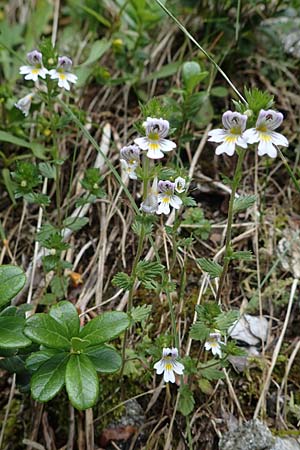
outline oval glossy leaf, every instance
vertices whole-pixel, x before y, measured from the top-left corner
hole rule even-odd
[[[107,312],[93,319],[87,324],[83,328],[80,333],[80,338],[84,338],[90,341],[91,345],[94,345],[104,343],[118,336],[122,332],[129,326],[129,320],[127,314],[122,312],[112,311],[114,312]]]
[[[35,342],[46,346],[52,348],[56,348],[64,350],[70,350],[70,343],[66,329],[59,323],[49,315],[42,313],[40,314],[36,314],[27,320],[26,325],[24,332],[30,339]]]
[[[57,349],[46,349],[48,350],[43,350],[36,352],[32,353],[26,360],[26,364],[25,364],[27,369],[33,372],[39,369],[43,363],[44,364],[47,361],[53,356],[59,353],[61,351]]]
[[[16,266],[8,265],[2,265],[0,268],[0,308],[11,301],[10,300],[14,298],[19,292],[23,288],[26,281],[26,277],[22,269]]]
[[[89,347],[85,349],[84,354],[88,356],[92,362],[97,371],[103,373],[111,373],[116,371],[120,369],[122,363],[122,359],[120,355],[114,348],[107,346],[98,347],[94,346],[95,347]]]
[[[80,327],[80,320],[76,309],[74,305],[67,301],[62,301],[57,304],[51,307],[49,315],[63,326],[66,330],[67,335],[70,339],[73,337],[78,336]]]
[[[40,367],[37,372],[34,373],[31,380],[31,392],[34,399],[40,402],[46,402],[53,398],[61,389],[64,385],[65,379],[66,366],[69,358],[69,354],[65,353],[60,353],[53,356]]]
[[[0,317],[0,348],[5,348],[7,349],[24,347],[29,346],[31,343],[30,339],[23,334],[25,323],[25,319],[18,317],[8,316]]]
[[[91,361],[85,354],[72,354],[67,365],[65,378],[66,388],[71,404],[76,408],[80,410],[88,409],[96,403],[99,392],[99,383],[96,370]]]

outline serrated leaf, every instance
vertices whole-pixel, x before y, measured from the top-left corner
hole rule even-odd
[[[97,400],[99,392],[99,383],[96,370],[90,359],[85,354],[81,354],[77,355],[71,355],[67,365],[65,378],[66,388],[71,404],[76,408],[80,410],[84,410],[93,406]]]
[[[132,278],[127,274],[123,272],[119,272],[113,277],[112,282],[113,286],[115,286],[125,290],[130,290],[133,284]]]
[[[198,258],[197,261],[203,271],[207,272],[210,276],[212,278],[220,277],[223,269],[221,265],[213,261],[209,260],[205,258]]]
[[[146,261],[139,261],[136,272],[137,276],[138,279],[142,282],[152,282],[158,275],[162,275],[164,270],[164,266],[163,265],[156,262]]]
[[[229,311],[225,313],[222,313],[216,317],[215,321],[216,327],[218,330],[227,332],[228,328],[237,320],[239,316],[239,312],[237,311]]]
[[[119,353],[113,348],[108,346],[103,346],[101,347],[97,346],[89,347],[84,350],[84,354],[88,356],[93,364],[97,372],[104,373],[111,373],[116,371],[120,369],[122,363],[122,359]]]
[[[41,174],[42,175],[47,178],[50,179],[55,179],[56,177],[56,169],[54,165],[53,165],[48,162],[43,162],[38,164],[38,167]]]
[[[152,305],[144,305],[146,304],[132,308],[131,313],[131,318],[134,323],[141,322],[147,319],[150,314],[152,309]]]
[[[210,329],[205,326],[203,322],[197,321],[191,326],[190,333],[190,337],[195,340],[205,341],[209,335],[210,331]]]
[[[129,319],[126,313],[115,311],[107,312],[93,319],[87,324],[84,327],[80,332],[79,337],[84,339],[89,340],[91,345],[95,345],[104,343],[116,337],[126,329],[129,325]]]
[[[256,196],[254,195],[248,195],[246,196],[241,196],[237,198],[234,199],[233,208],[233,213],[237,213],[237,212],[245,210],[255,204],[256,198]]]
[[[232,252],[229,257],[229,259],[234,260],[241,260],[250,261],[253,259],[253,255],[251,251],[235,251],[237,252]]]
[[[204,365],[206,364],[201,364],[199,369],[200,375],[208,380],[214,380],[223,379],[225,376],[221,369],[220,371],[220,367],[219,365],[209,366]]]
[[[194,397],[192,392],[189,387],[189,386],[184,384],[183,386],[182,384],[179,391],[180,395],[178,405],[178,410],[185,416],[187,416],[193,411],[195,403]]]
[[[64,326],[63,326],[52,317],[44,313],[38,313],[31,317],[27,320],[25,329],[24,334],[35,342],[46,346],[51,348],[55,348],[65,350],[70,350],[70,342],[67,331]]]
[[[17,348],[26,347],[31,345],[31,340],[23,333],[25,324],[25,319],[21,317],[9,316],[0,316],[0,348],[10,349]]]
[[[34,399],[40,402],[46,402],[52,399],[62,388],[65,382],[65,376],[66,368],[69,357],[70,357],[68,353],[60,353],[51,357],[51,358],[41,365],[39,369],[33,375],[31,381],[31,392]]]
[[[0,308],[6,304],[10,302],[10,300],[14,298],[19,292],[23,287],[26,281],[26,277],[22,269],[16,266],[10,265],[2,265],[0,268]]]
[[[73,337],[78,336],[80,327],[80,321],[77,310],[73,304],[67,301],[62,301],[51,307],[49,315],[64,327],[66,331],[67,336],[71,339]]]
[[[73,231],[77,231],[83,228],[89,221],[89,219],[85,217],[75,217],[69,216],[71,217],[66,218],[63,222],[64,227],[69,229]]]

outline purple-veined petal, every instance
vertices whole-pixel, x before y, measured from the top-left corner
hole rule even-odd
[[[165,139],[161,139],[159,140],[160,150],[162,150],[164,152],[168,152],[176,148],[176,144],[173,142],[169,140]]]

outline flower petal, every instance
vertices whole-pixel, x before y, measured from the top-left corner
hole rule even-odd
[[[287,139],[280,133],[273,131],[272,130],[270,134],[272,141],[272,143],[276,145],[280,145],[286,147],[288,147],[289,143]]]
[[[178,374],[178,375],[182,375],[184,370],[184,365],[177,361],[174,361],[172,365],[173,365],[173,368],[174,372]]]
[[[159,375],[163,373],[165,368],[165,365],[163,361],[164,360],[160,360],[154,364],[154,369],[155,369],[157,374]]]
[[[221,129],[214,129],[216,130],[211,130],[208,134],[208,136],[210,136],[208,140],[210,142],[217,142],[215,143],[223,142],[225,138],[228,134],[225,130]]]
[[[176,144],[173,142],[169,140],[165,139],[161,139],[159,140],[160,150],[164,152],[168,152],[176,148]]]
[[[162,213],[167,215],[170,214],[170,203],[168,202],[161,202],[158,207],[157,212],[157,214],[162,214]]]
[[[142,150],[148,150],[148,148],[149,142],[147,138],[143,137],[141,138],[136,138],[134,141],[135,144],[139,146]]]
[[[167,368],[164,372],[164,380],[165,382],[169,382],[174,383],[175,381],[175,377],[174,373],[172,369],[171,370],[167,370]]]
[[[244,132],[242,136],[244,139],[248,144],[252,144],[258,142],[259,140],[259,135],[256,129],[257,128],[250,128]]]
[[[226,141],[224,142],[218,146],[215,151],[216,155],[219,155],[223,153],[228,154],[226,155],[231,156],[234,154],[235,150],[235,142],[226,142]]]
[[[164,157],[164,153],[159,149],[149,149],[146,155],[148,158],[153,159],[160,159]]]
[[[176,209],[179,209],[182,204],[182,202],[181,198],[175,195],[172,195],[170,198],[170,205]]]
[[[274,158],[277,156],[277,150],[272,143],[270,139],[270,141],[265,140],[261,140],[258,146],[258,155],[261,156],[267,154],[269,157]]]

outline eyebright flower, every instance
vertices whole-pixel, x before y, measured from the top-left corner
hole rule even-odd
[[[48,70],[47,69],[43,67],[42,57],[42,53],[36,50],[34,50],[28,53],[27,54],[27,59],[30,65],[21,66],[19,70],[19,74],[25,75],[25,80],[31,80],[35,82],[38,80],[38,76],[39,76],[44,79],[45,79],[47,74],[48,74]]]
[[[70,90],[70,86],[69,82],[75,84],[77,81],[78,77],[74,74],[70,73],[71,67],[72,69],[72,64],[73,64],[71,59],[65,56],[63,56],[58,58],[58,62],[57,69],[51,69],[49,72],[51,79],[58,79],[58,85],[60,88],[64,88],[69,91]]]
[[[179,193],[183,193],[185,191],[186,181],[185,179],[181,177],[177,177],[174,182],[175,184],[175,190]]]
[[[163,152],[168,152],[172,150],[176,147],[175,143],[169,140],[165,139],[168,134],[169,130],[169,122],[161,118],[160,119],[148,117],[146,121],[142,124],[145,128],[146,133],[146,137],[138,138],[133,141],[143,150],[147,150],[147,157],[154,159],[158,159],[163,158],[164,154]]]
[[[141,207],[140,207],[145,213],[149,214],[153,214],[157,212],[158,206],[158,180],[156,176],[153,181],[152,186],[145,200],[141,203]]]
[[[131,146],[126,146],[121,149],[120,152],[120,161],[122,165],[123,169],[130,179],[137,179],[137,176],[135,171],[138,166],[139,166],[140,162],[140,150],[138,146],[136,145],[129,145]]]
[[[18,102],[14,104],[15,107],[21,111],[24,115],[26,117],[28,116],[34,94],[33,93],[29,93],[31,94],[28,94],[24,97],[19,100],[18,101]]]
[[[222,353],[220,344],[224,342],[221,341],[221,333],[217,330],[215,330],[215,332],[209,334],[209,337],[205,343],[204,346],[207,351],[211,350],[213,355],[215,356],[217,355],[220,357],[222,357]]]
[[[244,136],[249,144],[259,142],[258,149],[258,155],[262,156],[266,154],[272,158],[274,158],[277,156],[277,152],[276,145],[280,145],[286,147],[289,145],[288,140],[280,133],[273,131],[280,126],[283,120],[283,114],[272,110],[261,110],[258,117],[255,128],[251,128],[245,131]]]
[[[159,375],[163,373],[163,377],[165,382],[170,382],[175,383],[175,377],[174,372],[179,375],[183,375],[184,365],[175,360],[178,358],[178,352],[177,348],[163,348],[162,359],[155,363],[154,368],[157,374]]]
[[[162,214],[162,213],[166,214],[166,215],[170,213],[170,206],[178,210],[182,204],[181,198],[174,194],[175,188],[175,183],[168,181],[159,181],[158,186],[158,190],[159,192],[158,197],[158,201],[159,205],[158,207],[157,214]]]
[[[225,153],[230,156],[234,154],[236,145],[243,148],[247,148],[247,142],[243,134],[246,128],[247,116],[237,112],[227,111],[222,115],[222,121],[224,128],[212,130],[207,134],[211,137],[207,140],[211,142],[223,143],[216,147],[215,153],[218,155]]]

